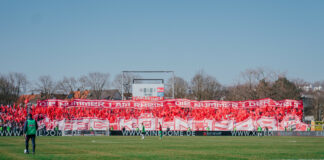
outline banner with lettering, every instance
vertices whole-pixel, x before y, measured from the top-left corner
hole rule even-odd
[[[159,124],[161,123],[163,130],[174,130],[185,131],[189,130],[198,131],[204,131],[208,130],[213,131],[233,131],[235,127],[237,131],[252,131],[256,130],[259,126],[263,128],[263,131],[267,129],[271,131],[283,131],[287,128],[296,131],[306,131],[308,125],[296,119],[292,120],[294,116],[288,115],[285,117],[285,121],[278,123],[274,118],[268,117],[262,117],[256,120],[249,118],[243,121],[236,123],[232,120],[227,120],[217,121],[213,119],[209,119],[199,120],[190,119],[186,120],[178,117],[176,117],[171,121],[166,121],[163,119],[155,118],[149,114],[144,114],[138,118],[126,119],[122,118],[118,119],[118,122],[114,124],[110,124],[108,120],[102,120],[94,118],[85,118],[70,120],[63,120],[59,121],[46,119],[38,121],[38,125],[42,127],[45,125],[47,130],[53,130],[57,125],[60,130],[105,130],[110,129],[117,130],[121,130],[124,128],[127,130],[136,130],[141,128],[142,124],[145,126],[146,130],[159,130]]]
[[[184,99],[174,99],[158,101],[145,101],[123,100],[118,101],[110,100],[96,100],[80,99],[66,100],[50,99],[36,102],[38,107],[75,107],[98,108],[107,108],[111,109],[130,108],[140,109],[141,108],[147,108],[168,107],[195,108],[241,108],[276,107],[291,107],[300,109],[303,108],[303,104],[301,100],[286,100],[276,101],[269,98],[257,100],[237,101],[219,101],[213,100],[203,101],[199,101]]]
[[[46,130],[54,130],[55,127],[58,127],[59,130],[92,130],[90,129],[97,130],[107,130],[109,127],[109,122],[108,120],[104,120],[93,118],[84,118],[69,120],[63,120],[59,121],[55,120],[50,120],[49,118],[45,118],[44,120],[38,121],[39,129],[46,127]]]

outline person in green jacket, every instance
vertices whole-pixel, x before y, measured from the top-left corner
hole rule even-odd
[[[33,154],[35,154],[35,149],[36,145],[35,142],[36,136],[36,132],[38,128],[37,122],[33,119],[32,120],[32,115],[30,114],[28,114],[28,118],[25,123],[24,126],[25,145],[26,146],[25,153],[25,154],[29,154],[29,148],[28,150],[29,144],[29,139],[33,140],[32,141],[33,149]]]
[[[307,131],[311,131],[311,127],[309,126],[307,126]]]
[[[259,125],[258,130],[258,136],[262,136],[262,129]]]
[[[90,127],[90,134],[95,135],[95,133],[92,127]]]
[[[3,131],[3,129],[1,125],[0,127],[0,131]]]
[[[145,136],[144,138],[145,134],[145,127],[143,123],[142,124],[142,131],[141,136],[142,134],[142,140],[144,140]]]
[[[10,132],[11,129],[9,125],[7,127],[7,132]]]

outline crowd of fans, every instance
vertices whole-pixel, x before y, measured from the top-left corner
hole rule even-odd
[[[250,117],[255,120],[263,116],[270,117],[275,117],[280,123],[286,114],[296,115],[302,118],[302,109],[299,109],[291,107],[267,107],[242,109],[228,108],[202,108],[198,109],[175,107],[159,107],[152,109],[139,109],[127,108],[119,109],[97,108],[69,107],[64,108],[52,107],[46,107],[32,106],[30,109],[34,119],[38,121],[48,117],[51,120],[61,120],[65,119],[68,120],[80,118],[89,117],[109,120],[112,124],[119,118],[131,119],[140,117],[144,113],[149,113],[158,118],[164,118],[164,121],[173,121],[174,117],[179,117],[183,119],[193,119],[197,120],[210,119],[214,119],[218,121],[226,119],[234,119],[237,123]],[[2,130],[11,129],[17,129],[22,128],[23,124],[26,119],[27,109],[23,107],[7,106],[0,106],[0,126]]]
[[[0,109],[0,131],[13,131],[22,130],[24,123],[24,122],[26,119],[27,114],[27,110],[21,107],[7,106],[1,106]]]

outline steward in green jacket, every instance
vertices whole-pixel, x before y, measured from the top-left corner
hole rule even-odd
[[[38,128],[37,122],[33,119],[32,120],[32,115],[30,114],[28,114],[28,118],[25,123],[24,126],[25,143],[26,149],[25,153],[28,154],[29,154],[28,145],[29,147],[29,139],[32,139],[33,150],[33,154],[35,154],[35,150],[36,144],[35,145],[36,132]]]

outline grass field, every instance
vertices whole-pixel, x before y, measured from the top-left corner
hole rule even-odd
[[[35,156],[31,154],[27,155],[23,154],[24,146],[24,142],[23,137],[0,137],[0,159],[65,159],[324,159],[324,137],[197,137],[165,137],[162,141],[155,137],[146,137],[143,141],[138,137],[125,137],[119,136],[103,137],[81,136],[79,137],[37,137],[36,143],[37,143]]]

